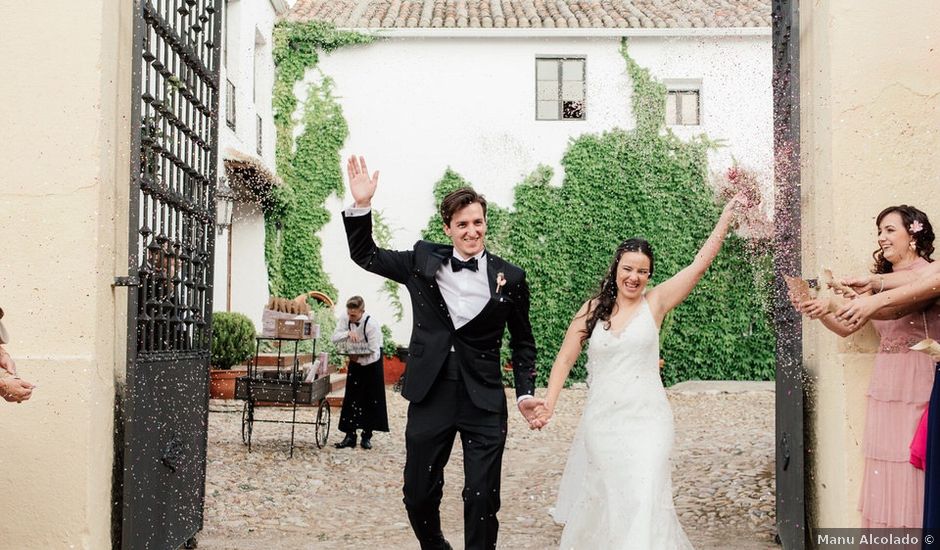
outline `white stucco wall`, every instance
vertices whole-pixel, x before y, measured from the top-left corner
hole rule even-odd
[[[264,257],[264,245],[265,231],[263,214],[257,205],[240,203],[234,209],[232,234],[233,244],[233,252],[232,303],[232,310],[246,314],[260,331],[262,311],[268,299],[268,285],[267,270]]]
[[[908,2],[903,13],[886,4],[808,3],[800,9],[800,76],[802,273],[804,277],[816,277],[824,267],[838,274],[866,274],[872,266],[871,251],[877,246],[875,216],[886,206],[913,203],[936,221],[940,211],[940,197],[937,193],[940,176],[940,77],[940,35],[935,31],[940,17],[940,4],[927,0]],[[812,445],[806,464],[808,525],[818,528],[860,527],[862,519],[857,507],[864,470],[863,452],[868,390],[879,339],[869,326],[848,338],[840,339],[818,323],[803,319],[803,347],[808,415],[805,420],[808,444]]]
[[[274,80],[273,45],[272,33],[276,17],[276,13],[269,0],[228,0],[225,5],[228,12],[226,18],[227,62],[223,60],[221,83],[223,88],[220,100],[220,150],[223,154],[229,148],[263,159],[264,163],[273,171],[275,164],[274,146],[275,140],[271,98]],[[234,84],[236,95],[236,131],[232,131],[225,122],[226,104],[225,82],[227,78]],[[258,154],[256,146],[256,117],[259,113],[262,117],[262,154]],[[256,36],[260,34],[263,43],[256,45]],[[255,74],[258,82],[255,89]]]
[[[226,19],[227,60],[223,62],[221,83],[223,92],[220,99],[220,139],[219,176],[225,176],[223,161],[230,150],[261,160],[271,173],[275,173],[275,132],[271,100],[275,71],[272,54],[273,44],[272,33],[277,13],[270,0],[227,0],[226,5],[228,12]],[[268,284],[264,258],[264,224],[263,215],[255,204],[237,203],[233,211],[231,301],[232,310],[248,315],[260,331],[262,308],[268,297]],[[223,231],[217,238],[214,279],[214,311],[227,310],[228,250],[228,231]],[[225,92],[226,78],[235,85],[236,126],[234,132],[227,124],[225,118],[227,98]],[[262,117],[262,152],[257,151],[257,115]]]
[[[128,195],[133,4],[116,0],[88,0],[78,9],[64,9],[60,2],[0,2],[0,53],[5,73],[16,77],[0,79],[0,164],[5,172],[0,188],[0,302],[11,341],[7,347],[17,364],[19,376],[38,385],[30,400],[18,405],[0,400],[0,500],[4,506],[0,527],[0,548],[29,550],[69,548],[87,550],[111,548],[111,531],[115,379],[123,377],[126,343],[126,287],[112,287],[115,276],[127,275]]]
[[[512,205],[513,187],[542,163],[554,168],[556,185],[564,178],[559,164],[571,137],[634,125],[630,107],[631,86],[616,38],[388,38],[366,46],[350,47],[322,56],[318,67],[307,74],[307,81],[318,81],[323,74],[335,79],[335,91],[351,131],[341,155],[366,154],[371,170],[381,170],[380,186],[374,202],[395,228],[394,247],[410,248],[436,207],[430,191],[449,165],[492,201],[506,207]],[[674,128],[680,137],[704,133],[726,145],[709,156],[713,171],[728,167],[734,159],[761,172],[769,189],[772,151],[771,44],[768,36],[631,37],[629,54],[659,79],[701,79],[702,126]],[[583,121],[535,121],[535,58],[539,55],[583,55],[587,57],[587,118]],[[384,320],[392,321],[387,302],[378,291],[382,282],[349,261],[341,219],[336,214],[322,232],[326,270],[340,290],[340,300],[357,292],[366,298],[369,309]],[[407,342],[411,321],[409,316],[392,328],[397,340]],[[332,212],[341,210],[344,202],[337,198],[327,204]],[[306,83],[295,87],[299,97],[306,97]]]

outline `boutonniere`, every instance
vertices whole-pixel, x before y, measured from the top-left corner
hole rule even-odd
[[[495,292],[497,295],[500,294],[501,288],[506,284],[506,280],[504,276],[503,272],[498,272],[496,279],[496,290]]]

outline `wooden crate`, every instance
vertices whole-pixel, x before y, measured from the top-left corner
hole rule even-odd
[[[294,393],[296,385],[296,404],[313,404],[326,397],[330,389],[329,377],[327,376],[318,379],[313,382],[293,382],[289,380],[284,380],[264,378],[250,378],[246,376],[236,379],[235,398],[245,400],[250,398],[256,402],[285,403],[289,404],[294,402]]]

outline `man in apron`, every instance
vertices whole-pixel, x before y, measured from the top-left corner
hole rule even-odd
[[[362,349],[363,354],[350,354],[343,404],[338,428],[347,435],[341,442],[334,444],[336,448],[355,448],[357,441],[356,429],[361,429],[361,448],[372,449],[371,439],[374,431],[388,431],[388,424],[385,395],[383,365],[381,350],[383,342],[380,323],[365,312],[363,297],[353,296],[346,302],[346,313],[340,317],[332,337],[334,343],[346,342],[347,349]]]

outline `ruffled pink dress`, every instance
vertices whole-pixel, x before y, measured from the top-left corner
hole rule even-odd
[[[927,354],[908,350],[910,346],[924,339],[926,335],[940,341],[940,307],[935,306],[923,312],[913,313],[896,320],[884,321],[872,320],[880,338],[880,344],[867,394],[867,409],[863,443],[863,452],[865,461],[859,507],[862,517],[862,528],[920,528],[923,520],[924,484],[924,471],[916,468],[910,462],[910,444],[929,400],[934,378],[935,363]],[[909,268],[898,270],[919,269],[927,265],[926,260],[918,259]]]

